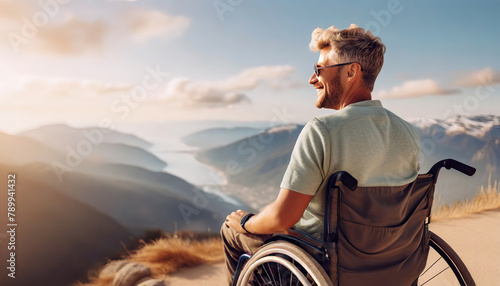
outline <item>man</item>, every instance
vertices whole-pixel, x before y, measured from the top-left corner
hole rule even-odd
[[[313,31],[310,47],[313,52],[320,51],[320,56],[309,81],[317,90],[316,108],[336,109],[337,112],[312,119],[303,129],[297,140],[288,166],[281,184],[281,189],[277,199],[258,214],[254,215],[239,210],[228,215],[221,229],[221,233],[225,246],[226,263],[230,282],[232,280],[239,256],[244,253],[254,253],[272,233],[285,231],[294,227],[322,239],[325,189],[330,175],[338,171],[347,171],[357,179],[359,186],[396,186],[403,185],[415,180],[419,170],[420,139],[418,133],[411,125],[383,107],[380,101],[371,99],[375,81],[382,67],[385,47],[379,38],[353,24],[348,29],[340,30],[333,26],[325,30],[318,28]]]

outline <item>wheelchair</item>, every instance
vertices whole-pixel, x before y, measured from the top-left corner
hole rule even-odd
[[[438,161],[427,174],[419,174],[415,181],[403,186],[391,187],[357,187],[357,180],[345,171],[337,172],[330,177],[325,195],[325,213],[323,239],[321,240],[295,229],[274,235],[253,255],[244,254],[240,257],[232,285],[336,285],[340,286],[363,285],[468,285],[475,285],[474,280],[463,262],[453,249],[442,239],[428,229],[430,219],[436,181],[441,168],[454,169],[470,176],[476,172],[474,168],[452,159]]]

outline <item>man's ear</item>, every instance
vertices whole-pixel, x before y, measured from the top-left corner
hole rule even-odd
[[[347,80],[350,81],[354,79],[360,72],[360,65],[356,63],[355,63],[348,66],[347,75]]]

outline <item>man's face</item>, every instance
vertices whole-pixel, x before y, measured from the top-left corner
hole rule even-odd
[[[314,71],[309,81],[316,89],[317,95],[316,108],[326,108],[338,110],[341,108],[341,99],[342,99],[344,90],[340,81],[340,73],[342,66],[329,68],[319,70],[319,76],[316,76]],[[320,55],[317,64],[320,67],[337,64],[337,62],[333,62],[328,55],[332,48],[328,47],[320,51]]]

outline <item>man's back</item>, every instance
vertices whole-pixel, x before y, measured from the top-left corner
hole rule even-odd
[[[351,104],[345,108],[333,114],[315,118],[306,125],[298,139],[289,165],[282,182],[281,187],[297,192],[314,196],[296,227],[321,238],[323,216],[324,194],[328,179],[332,174],[338,171],[347,171],[357,179],[360,186],[396,186],[405,184],[414,180],[418,174],[419,164],[420,140],[417,132],[411,125],[383,107],[378,100],[368,100]]]

